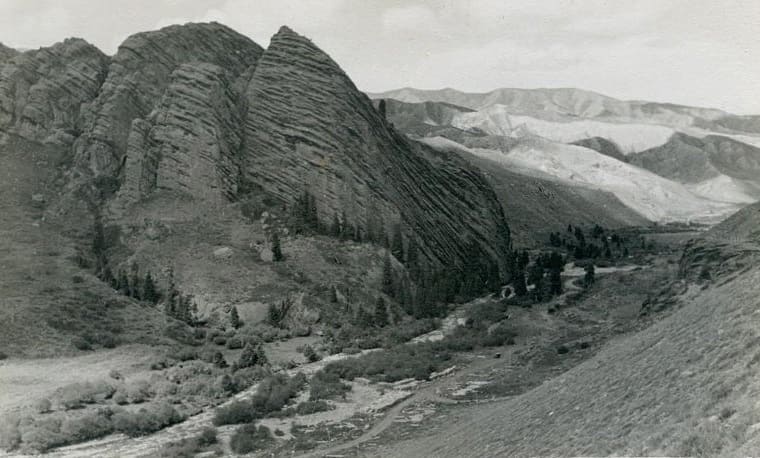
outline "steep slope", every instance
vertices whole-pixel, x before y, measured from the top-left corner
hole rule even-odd
[[[80,110],[82,105],[95,97],[105,77],[108,58],[95,47],[80,39],[68,39],[49,47],[20,54],[6,61],[0,68],[0,129],[16,131],[29,138],[41,140],[48,138],[71,142],[81,125]]]
[[[133,120],[146,118],[159,102],[172,80],[172,73],[183,64],[200,62],[220,67],[229,73],[228,80],[233,82],[255,64],[262,51],[259,46],[246,37],[220,24],[210,23],[167,27],[157,31],[141,33],[129,37],[120,47],[110,64],[107,77],[97,97],[86,109],[82,135],[77,141],[75,148],[78,163],[98,175],[112,175],[119,172],[125,157]],[[136,136],[146,127],[138,124]]]
[[[716,200],[745,203],[757,201],[760,197],[760,149],[724,136],[708,135],[702,139],[677,132],[665,145],[628,156],[630,162],[667,178],[686,184],[700,194]]]
[[[628,162],[627,158],[620,150],[616,144],[602,137],[592,137],[572,142],[571,144],[591,149],[613,158],[624,162]]]
[[[395,128],[405,133],[414,135],[423,136],[441,129],[444,129],[450,126],[453,119],[458,113],[471,112],[470,109],[449,104],[436,102],[406,103],[391,99],[385,100],[386,108],[386,115],[387,119],[391,120]],[[375,100],[375,105],[379,106],[379,100]]]
[[[242,137],[239,132],[242,124],[242,114],[238,105],[238,95],[233,86],[232,76],[220,66],[207,63],[181,64],[170,76],[170,82],[165,92],[155,108],[146,120],[138,119],[133,121],[127,147],[124,171],[124,183],[119,195],[121,201],[135,202],[150,195],[154,190],[174,190],[198,198],[210,199],[231,198],[237,194],[239,175],[239,159]]]
[[[245,134],[245,175],[250,184],[290,204],[306,190],[316,197],[319,216],[327,221],[345,211],[351,223],[367,228],[374,219],[388,231],[394,224],[401,223],[407,236],[418,237],[423,253],[431,260],[449,265],[461,264],[466,258],[466,245],[475,241],[498,263],[509,242],[509,235],[500,206],[492,190],[480,174],[452,155],[437,155],[420,145],[412,143],[389,127],[367,97],[358,90],[337,64],[308,40],[283,27],[272,39],[269,47],[260,59],[247,90],[248,105]]]
[[[760,409],[756,401],[760,383],[756,375],[760,358],[760,317],[757,312],[757,299],[760,295],[760,246],[754,229],[760,219],[757,205],[747,208],[710,231],[707,239],[688,247],[681,265],[683,275],[680,294],[667,298],[675,307],[663,319],[636,333],[611,342],[591,359],[522,395],[487,405],[481,404],[461,410],[432,435],[383,447],[383,456],[670,456],[755,456],[760,447]],[[707,265],[712,281],[690,274],[695,264],[697,273]],[[726,235],[741,235],[735,244]]]
[[[553,143],[537,137],[526,137],[516,146],[506,152],[474,148],[470,150],[473,154],[495,161],[512,170],[542,178],[554,178],[568,183],[611,192],[626,205],[648,219],[655,221],[690,220],[695,221],[717,221],[738,209],[737,205],[713,201],[696,196],[682,185],[665,179],[650,172],[625,163],[583,147]]]
[[[548,178],[537,177],[504,167],[503,163],[479,155],[457,143],[440,138],[426,138],[419,140],[439,149],[456,152],[482,170],[494,189],[504,209],[505,214],[509,216],[509,223],[515,244],[522,246],[544,245],[548,239],[549,233],[563,229],[569,224],[585,227],[597,224],[611,228],[646,225],[651,222],[640,214],[623,204],[614,194],[587,187],[567,184]]]

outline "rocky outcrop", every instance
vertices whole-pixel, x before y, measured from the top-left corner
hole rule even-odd
[[[0,65],[14,57],[20,53],[12,48],[8,47],[1,43],[0,44]]]
[[[462,264],[467,255],[467,243],[476,242],[499,263],[509,243],[509,232],[500,206],[492,190],[481,175],[455,156],[438,153],[410,141],[390,128],[366,96],[358,90],[336,63],[309,40],[284,27],[272,39],[269,47],[258,62],[246,94],[248,107],[245,125],[245,155],[243,169],[244,178],[252,187],[261,189],[287,203],[292,203],[304,190],[316,197],[319,216],[327,221],[345,211],[351,224],[369,227],[375,218],[389,230],[391,225],[401,223],[409,235],[418,238],[423,252],[430,260],[444,264]]]
[[[120,193],[121,198],[133,202],[145,197],[157,189],[178,191],[191,196],[204,199],[233,198],[238,188],[241,115],[238,105],[238,96],[233,87],[232,75],[220,66],[206,63],[181,64],[170,76],[170,82],[163,96],[147,120],[136,119],[132,122],[126,153],[123,184]]]
[[[79,130],[81,106],[95,97],[106,75],[108,58],[95,47],[80,39],[69,39],[49,47],[17,54],[1,52],[11,57],[0,68],[0,129],[12,130],[28,138],[37,140],[54,139],[72,140]]]
[[[187,74],[194,67],[198,67],[198,76],[208,79],[207,73],[220,73],[198,64],[211,64],[226,71],[225,84],[229,85],[242,75],[248,75],[262,51],[261,47],[245,37],[219,23],[171,26],[155,31],[136,34],[128,38],[119,48],[108,69],[108,75],[98,96],[86,109],[83,134],[77,142],[75,148],[77,163],[98,175],[115,175],[119,173],[127,152],[128,144],[136,146],[146,126],[137,120],[146,120],[159,102],[171,104],[163,95],[176,78],[181,78],[175,71],[185,64],[183,72]],[[177,101],[183,91],[176,88],[174,93],[166,96]],[[165,134],[183,136],[183,130],[178,127],[172,134],[165,130]],[[155,122],[161,123],[161,115],[153,114]],[[180,164],[186,172],[193,164]],[[193,135],[203,137],[203,133],[194,131]],[[192,121],[188,120],[184,127],[192,126]],[[192,90],[203,92],[206,88]],[[163,154],[169,153],[165,147]],[[131,132],[134,125],[136,130]]]

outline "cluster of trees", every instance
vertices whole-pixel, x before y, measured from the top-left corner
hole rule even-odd
[[[613,258],[614,254],[612,248],[615,248],[618,256],[625,257],[629,256],[629,250],[626,244],[626,239],[615,233],[608,235],[610,233],[596,223],[589,234],[589,240],[583,230],[579,227],[568,224],[567,229],[565,234],[558,232],[552,232],[549,236],[549,242],[550,246],[558,248],[563,247],[577,259],[594,259],[602,257],[609,259]]]
[[[169,269],[168,280],[169,286],[167,291],[166,300],[164,304],[164,310],[166,315],[184,322],[190,325],[194,325],[198,323],[197,316],[198,309],[197,305],[193,300],[192,295],[183,295],[177,288],[174,278],[173,269]]]
[[[512,282],[515,293],[519,298],[528,296],[535,302],[541,302],[561,294],[563,290],[561,274],[564,268],[565,258],[559,253],[555,251],[548,253],[540,253],[531,265],[529,253],[525,251],[513,254],[513,265],[512,269],[515,273]],[[528,285],[534,285],[530,290]]]

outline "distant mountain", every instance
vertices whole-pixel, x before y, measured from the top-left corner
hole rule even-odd
[[[422,90],[410,88],[405,88],[379,93],[368,94],[374,99],[387,98],[412,103],[418,103],[427,101],[448,103],[480,111],[501,104],[510,114],[531,116],[550,121],[569,120],[576,118],[635,123],[658,124],[674,127],[694,127],[722,132],[733,132],[756,133],[760,132],[759,116],[743,116],[733,115],[717,109],[693,107],[674,104],[642,101],[624,101],[586,90],[568,88],[546,89],[524,89],[504,88],[482,93],[468,93],[449,88],[440,90]]]

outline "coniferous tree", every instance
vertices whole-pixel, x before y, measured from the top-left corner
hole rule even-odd
[[[131,278],[129,282],[129,296],[136,299],[140,300],[142,298],[141,287],[141,280],[139,276],[139,266],[134,262],[131,266]]]
[[[351,236],[351,232],[347,217],[345,210],[341,212],[340,225],[340,238],[343,240],[348,240]]]
[[[116,285],[117,285],[116,279],[114,278],[113,273],[108,264],[105,264],[105,265],[102,271],[101,280],[105,282],[111,286],[112,288],[117,289]]]
[[[230,313],[230,324],[231,324],[233,328],[238,329],[242,324],[236,306],[232,306]]]
[[[374,318],[374,322],[375,326],[382,327],[387,326],[389,321],[387,309],[385,301],[382,297],[378,297],[375,308]]]
[[[385,99],[381,99],[378,104],[378,110],[380,114],[385,121],[386,118],[386,112],[387,108],[386,107],[386,103]]]
[[[589,263],[585,268],[584,282],[587,287],[594,283],[595,279],[595,267],[593,263]]]
[[[549,273],[549,284],[550,294],[554,295],[558,295],[562,293],[562,289],[561,272],[560,268],[556,266],[551,266]]]
[[[341,225],[339,220],[337,214],[334,214],[330,229],[330,235],[334,237],[339,238],[341,235]]]
[[[412,279],[418,279],[420,271],[419,258],[418,248],[416,240],[414,237],[410,237],[408,244],[405,263],[405,266],[410,275]]]
[[[145,278],[143,282],[143,299],[149,302],[154,304],[158,302],[159,297],[157,292],[156,287],[150,272],[147,272]]]
[[[390,248],[393,255],[397,260],[402,261],[404,253],[403,246],[403,238],[400,225],[395,225],[394,227],[392,239]]]
[[[283,254],[281,250],[280,238],[278,233],[276,229],[272,236],[272,253],[274,262],[279,262],[284,259]]]
[[[519,297],[524,297],[527,293],[527,289],[525,281],[525,277],[524,270],[518,268],[514,281],[515,294]]]
[[[267,363],[267,359],[261,344],[256,345],[251,342],[248,342],[242,351],[236,366],[237,369],[264,365]]]
[[[391,260],[389,254],[386,253],[384,261],[382,274],[381,285],[381,291],[391,297],[395,297],[394,284],[394,275]]]
[[[330,290],[330,302],[333,303],[338,303],[337,288],[336,286],[332,286]]]
[[[129,280],[126,272],[123,269],[119,271],[118,280],[118,289],[121,294],[129,296],[130,290]]]

